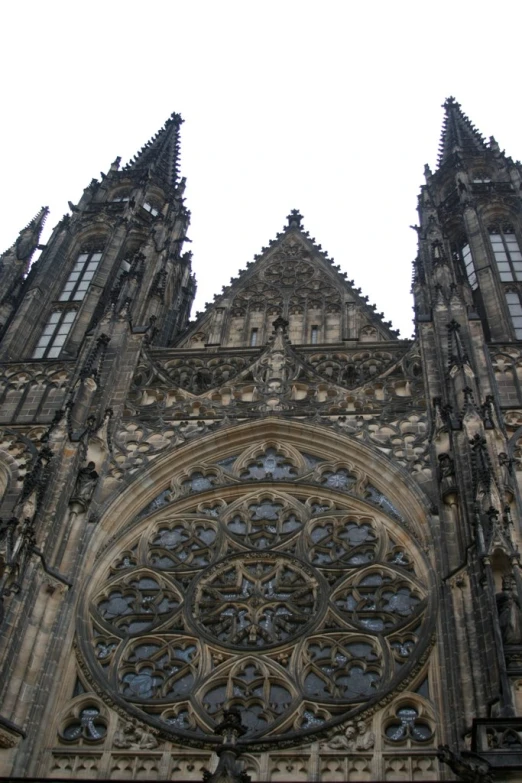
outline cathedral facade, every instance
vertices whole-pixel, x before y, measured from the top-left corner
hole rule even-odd
[[[190,253],[183,250],[189,221],[179,169],[180,116],[175,114],[126,167],[116,161],[58,224],[44,247],[38,244],[47,209],[42,209],[0,259],[0,304],[0,775],[46,779],[201,780],[213,772],[222,748],[234,745],[225,780],[308,781],[522,780],[522,587],[520,561],[522,450],[522,166],[480,135],[454,99],[447,99],[437,171],[427,168],[419,199],[418,256],[414,263],[415,339],[403,340],[305,230],[300,212],[292,210],[283,229],[194,322],[189,320],[196,287]]]

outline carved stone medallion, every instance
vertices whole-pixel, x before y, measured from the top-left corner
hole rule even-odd
[[[247,556],[241,555],[232,556],[202,575],[196,586],[193,602],[193,613],[198,629],[223,645],[254,650],[283,644],[308,631],[317,618],[319,579],[301,565],[297,559],[279,554],[266,554],[261,557],[254,553]]]

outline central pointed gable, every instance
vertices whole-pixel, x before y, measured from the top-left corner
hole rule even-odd
[[[253,263],[234,280],[197,320],[176,347],[181,348],[203,348],[214,345],[230,348],[244,348],[265,345],[271,335],[274,318],[281,317],[288,321],[288,334],[293,344],[300,345],[341,343],[346,340],[361,340],[365,342],[377,342],[397,339],[397,335],[368,302],[339,269],[302,227],[300,214],[295,209],[288,217],[288,224]]]

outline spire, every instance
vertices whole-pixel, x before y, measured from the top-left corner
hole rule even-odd
[[[182,116],[174,112],[157,134],[151,138],[125,168],[127,170],[140,170],[149,169],[171,186],[175,186],[178,180],[179,172],[178,168],[180,145],[180,127],[183,121]]]
[[[50,209],[46,206],[41,209],[24,228],[20,232],[16,241],[0,258],[4,258],[8,256],[15,256],[16,260],[24,262],[28,262],[38,245],[41,233],[46,219]]]
[[[448,161],[458,147],[464,153],[473,154],[486,152],[487,148],[485,140],[462,110],[460,105],[453,97],[449,97],[443,105],[445,115],[439,148],[439,156],[438,163],[439,167]]]

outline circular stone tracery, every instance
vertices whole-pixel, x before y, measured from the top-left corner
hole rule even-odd
[[[222,563],[202,575],[196,585],[193,603],[193,613],[198,629],[224,645],[249,649],[258,649],[284,643],[306,632],[317,617],[319,580],[311,571],[306,571],[297,559],[280,554],[260,557],[253,554],[248,556],[240,555],[229,557]]]
[[[196,743],[206,741],[222,718],[223,707],[236,706],[241,710],[249,742],[261,742],[268,733],[271,740],[299,741],[306,734],[350,718],[380,700],[413,673],[430,641],[428,568],[423,552],[400,523],[348,493],[347,487],[308,487],[273,482],[262,488],[246,484],[225,490],[212,487],[198,498],[183,497],[147,517],[142,517],[117,540],[93,576],[88,635],[80,634],[81,648],[97,689],[137,717],[167,732]],[[257,535],[257,524],[263,524],[262,535]]]

